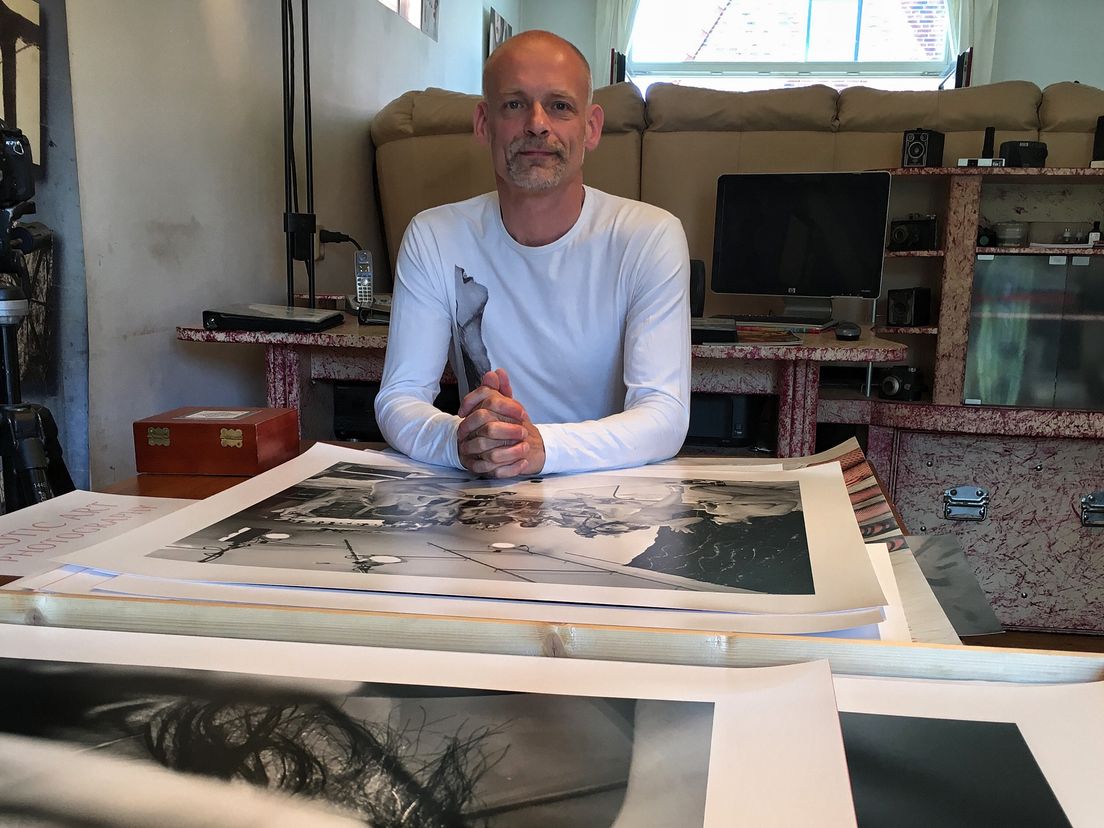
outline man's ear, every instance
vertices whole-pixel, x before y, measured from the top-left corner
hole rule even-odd
[[[589,108],[586,119],[585,149],[589,152],[594,150],[598,145],[602,133],[602,129],[604,122],[604,112],[599,104],[592,104]]]
[[[475,109],[473,115],[473,127],[474,135],[481,144],[486,145],[490,145],[490,139],[487,128],[488,112],[488,104],[486,100],[480,100]]]

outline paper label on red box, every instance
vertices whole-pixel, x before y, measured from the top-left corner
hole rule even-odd
[[[188,420],[230,420],[237,419],[250,415],[252,411],[201,410],[175,419]]]

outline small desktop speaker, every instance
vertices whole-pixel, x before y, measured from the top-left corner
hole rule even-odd
[[[929,324],[931,316],[931,289],[920,287],[912,287],[903,289],[895,289],[887,291],[887,325],[893,327],[925,326]]]
[[[983,145],[981,155],[982,158],[993,158],[995,145],[995,128],[991,126],[985,127]]]
[[[1017,140],[1003,142],[1000,146],[1000,157],[1004,158],[1006,167],[1044,167],[1048,153],[1047,143],[1038,141]]]
[[[704,260],[690,259],[690,283],[689,287],[690,305],[690,314],[692,318],[700,318],[704,315],[705,292],[706,279],[705,272],[705,265]]]
[[[944,134],[940,132],[921,128],[904,131],[902,154],[902,167],[942,167],[944,146]]]

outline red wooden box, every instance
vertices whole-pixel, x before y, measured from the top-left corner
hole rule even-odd
[[[133,423],[137,472],[152,473],[250,476],[265,471],[298,455],[299,451],[298,410],[289,408],[255,408],[183,407],[140,420]]]

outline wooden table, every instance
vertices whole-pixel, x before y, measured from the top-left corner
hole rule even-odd
[[[839,341],[832,332],[803,335],[800,345],[714,344],[692,346],[692,391],[715,393],[776,394],[779,399],[778,430],[778,455],[786,458],[814,453],[821,364],[828,362],[861,363],[893,363],[905,360],[907,346],[875,337],[867,327],[858,341]],[[377,381],[381,378],[387,339],[385,326],[360,326],[354,317],[347,315],[341,325],[321,333],[297,333],[212,331],[199,327],[177,327],[177,338],[184,341],[263,344],[266,349],[267,405],[301,408],[303,389],[312,380],[349,381]]]
[[[489,653],[737,667],[764,666],[826,658],[836,673],[990,681],[1049,682],[1093,681],[1104,678],[1104,655],[953,646],[937,643],[957,640],[910,552],[903,550],[891,556],[914,639],[926,644],[597,626],[567,622],[526,622],[438,616],[283,607],[142,598],[0,591],[0,624],[30,624],[114,630]],[[110,492],[151,496],[202,497],[221,491],[246,478],[179,475],[141,475],[112,485]]]

